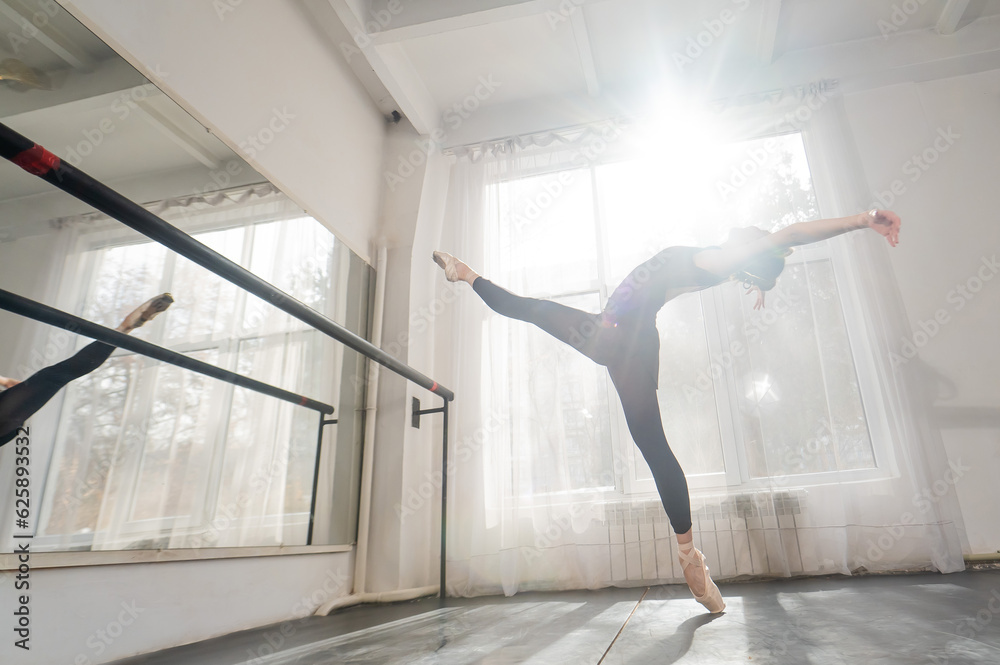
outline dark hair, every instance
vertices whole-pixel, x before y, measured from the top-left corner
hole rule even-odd
[[[785,259],[780,253],[774,253],[761,256],[746,264],[736,275],[744,284],[757,286],[762,291],[769,291],[775,287],[777,278],[785,268]]]

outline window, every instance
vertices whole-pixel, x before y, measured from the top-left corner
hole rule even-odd
[[[152,549],[306,544],[320,414],[297,406],[119,349],[101,368],[69,385],[62,406],[54,453],[43,503],[37,549]],[[136,335],[205,362],[335,405],[344,428],[326,427],[328,465],[336,469],[328,502],[351,505],[360,466],[360,429],[351,421],[363,394],[364,364],[357,354],[270,305],[160,245],[131,237],[102,242],[81,254],[82,317],[113,327],[132,308],[156,293],[172,292],[176,303]],[[284,217],[192,233],[196,239],[361,336],[367,335],[369,268],[313,218]],[[354,537],[353,520],[330,516],[329,543],[350,543]]]
[[[838,279],[838,267],[828,241],[796,250],[762,311],[754,312],[738,283],[682,296],[663,307],[656,322],[661,336],[659,400],[667,437],[686,472],[692,489],[768,485],[791,482],[800,485],[876,474],[883,451],[875,449],[864,405],[874,394],[874,386],[859,378],[859,367],[871,362],[852,323],[856,316],[851,290]],[[583,167],[545,169],[499,184],[499,226],[492,235],[490,274],[523,295],[551,299],[597,313],[617,284],[637,265],[664,247],[675,245],[708,246],[723,241],[729,227],[754,225],[771,230],[819,216],[801,135],[787,134],[718,147],[714,158],[688,168],[668,161],[670,157],[618,159]],[[651,475],[629,435],[605,370],[531,326],[510,326],[506,343],[513,361],[508,380],[512,410],[512,454],[519,468],[516,490],[523,495],[589,490],[634,493],[655,491]]]

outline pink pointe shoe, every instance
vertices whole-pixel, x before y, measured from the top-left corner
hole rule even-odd
[[[434,251],[432,255],[433,260],[445,271],[446,279],[451,282],[456,282],[461,280],[458,274],[458,266],[461,262],[453,256],[447,253],[439,251]]]
[[[683,569],[693,566],[700,567],[703,571],[705,586],[705,593],[701,596],[695,595],[692,589],[692,594],[697,602],[701,604],[713,614],[721,613],[726,607],[725,603],[717,586],[711,578],[709,568],[705,561],[702,553],[691,545],[685,546],[681,545],[679,549],[679,557]]]
[[[163,293],[147,301],[131,312],[123,321],[117,329],[122,332],[128,333],[137,328],[142,326],[160,313],[166,310],[174,301],[173,297],[168,293]]]

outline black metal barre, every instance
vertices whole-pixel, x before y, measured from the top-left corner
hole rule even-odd
[[[331,414],[335,411],[333,406],[257,381],[123,333],[94,323],[10,292],[0,288],[0,308],[48,324],[118,347],[235,385],[267,395],[325,414]]]
[[[442,449],[442,474],[441,497],[441,520],[440,549],[441,553],[440,568],[440,585],[439,594],[442,599],[446,597],[446,537],[448,473],[448,431],[449,401],[444,401],[441,407],[430,409],[421,409],[420,400],[413,396],[411,408],[411,427],[420,428],[420,420],[422,416],[438,413],[442,413],[443,444]]]
[[[398,374],[449,401],[454,400],[454,393],[350,331],[230,260],[73,166],[62,161],[56,156],[0,122],[0,155],[24,169],[185,257],[264,300]]]

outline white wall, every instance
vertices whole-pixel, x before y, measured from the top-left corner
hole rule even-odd
[[[915,392],[926,394],[932,406],[932,421],[941,431],[949,458],[970,467],[956,485],[972,553],[1000,552],[1000,522],[995,513],[1000,501],[1000,395],[1000,351],[996,345],[1000,328],[1000,273],[983,265],[1000,257],[1000,227],[995,216],[1000,145],[1000,69],[972,75],[885,87],[847,95],[845,104],[871,193],[889,192],[894,181],[903,193],[890,202],[886,196],[880,205],[898,211],[904,222],[899,248],[890,253],[914,333],[910,341],[922,345],[914,362],[920,369],[921,385],[913,386]],[[912,160],[926,151],[928,159],[937,159],[924,170]],[[982,288],[965,299],[955,288],[972,281],[968,288]],[[933,326],[934,315],[942,309],[947,317],[944,325]],[[952,145],[937,137],[952,131]]]
[[[385,121],[334,43],[316,24],[316,19],[298,2],[258,0],[207,2],[200,0],[137,0],[125,3],[102,0],[63,0],[62,5],[277,186],[327,226],[364,259],[371,260],[370,242],[377,225],[381,188],[379,177]]]
[[[206,561],[37,569],[31,572],[31,627],[30,652],[12,647],[12,631],[15,593],[12,574],[0,575],[0,612],[5,618],[5,638],[0,646],[0,660],[21,665],[90,665],[179,645],[258,626],[288,622],[284,638],[293,639],[303,617],[328,600],[348,593],[353,572],[353,554],[281,556]],[[251,647],[256,656],[267,655],[269,646],[263,637]],[[281,639],[279,626],[274,641]]]
[[[408,381],[384,369],[380,374],[373,465],[370,548],[368,552],[366,591],[375,592],[399,588],[399,571],[401,520],[397,511],[404,472],[404,453],[407,443]],[[379,243],[387,248],[386,280],[382,337],[382,349],[404,363],[409,363],[409,291],[413,239],[425,165],[416,165],[402,181],[385,188],[383,214],[379,230]],[[387,171],[408,148],[417,135],[409,123],[404,120],[389,129],[383,155],[383,171]]]
[[[388,371],[381,372],[374,463],[371,533],[366,591],[374,592],[427,586],[438,583],[440,504],[440,481],[441,415],[424,416],[419,431],[410,425],[410,407],[412,396],[421,400],[421,409],[441,407],[441,399]],[[392,175],[386,182],[383,216],[379,237],[388,250],[387,280],[382,349],[431,378],[438,378],[434,372],[434,315],[430,313],[434,298],[435,280],[443,277],[430,257],[440,238],[449,167],[438,152],[429,156],[418,146],[419,135],[405,119],[390,129],[384,155],[384,172]]]
[[[450,306],[450,301],[438,296],[438,287],[445,281],[444,272],[432,261],[432,252],[440,247],[450,170],[447,159],[436,153],[429,158],[423,182],[412,247],[412,256],[409,313],[409,364],[426,375],[452,389],[440,371],[440,364],[434,352],[440,315]],[[402,588],[439,583],[441,465],[442,461],[442,414],[431,414],[422,418],[420,430],[409,429],[405,454],[405,469],[401,497],[403,503],[411,512],[402,524],[400,574]],[[409,392],[420,399],[422,409],[442,407],[443,399],[411,383]]]

